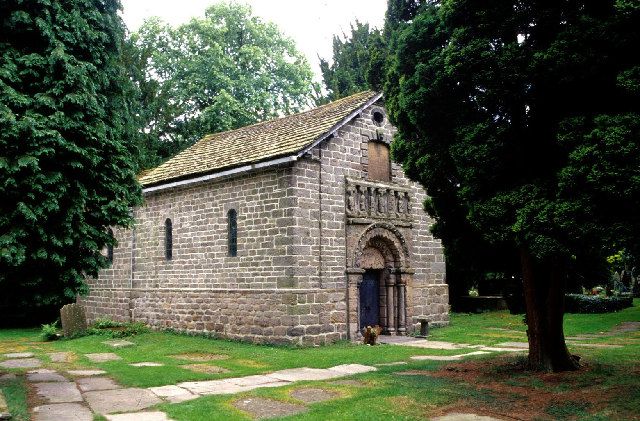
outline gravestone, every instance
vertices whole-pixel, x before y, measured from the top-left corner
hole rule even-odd
[[[87,326],[86,315],[84,307],[75,303],[64,305],[60,311],[63,333],[65,337],[72,337],[75,335],[80,334],[87,330]]]

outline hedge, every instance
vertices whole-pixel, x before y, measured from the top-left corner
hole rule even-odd
[[[570,313],[608,313],[618,311],[633,306],[633,298],[629,296],[619,297],[621,296],[605,297],[591,295],[575,294],[565,294],[565,312]]]

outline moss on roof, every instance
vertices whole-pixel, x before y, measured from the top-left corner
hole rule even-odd
[[[334,129],[339,125],[354,112],[363,108],[375,100],[378,94],[371,91],[366,91],[323,105],[311,110],[225,132],[208,135],[196,143],[159,166],[139,175],[139,181],[144,186],[151,186],[181,179],[186,179],[281,157],[297,154]]]

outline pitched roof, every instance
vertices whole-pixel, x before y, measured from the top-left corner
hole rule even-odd
[[[311,110],[225,132],[208,135],[196,143],[159,166],[139,175],[139,182],[145,187],[162,184],[172,181],[188,179],[233,168],[271,160],[276,158],[299,154],[327,136],[349,121],[355,115],[380,98],[380,94],[370,91],[366,91],[323,105]]]

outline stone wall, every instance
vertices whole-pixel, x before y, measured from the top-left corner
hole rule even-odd
[[[89,321],[101,317],[145,322],[153,327],[214,333],[222,336],[259,342],[322,343],[347,338],[349,311],[354,312],[353,296],[349,297],[346,269],[351,266],[353,252],[349,244],[359,237],[367,225],[351,225],[345,214],[345,177],[367,178],[367,141],[376,137],[376,129],[381,131],[386,142],[391,140],[393,128],[387,123],[378,128],[372,120],[372,112],[382,109],[374,105],[293,164],[148,194],[143,205],[134,211],[136,223],[132,230],[114,230],[118,241],[112,266],[101,272],[99,278],[89,280],[91,294],[78,300],[86,305]],[[430,219],[420,210],[425,191],[404,177],[399,166],[392,164],[392,182],[410,188],[414,195],[413,226],[401,228],[411,247],[411,265],[414,271],[408,305],[412,325],[422,316],[439,323],[447,321],[448,301],[441,245],[429,232]],[[238,256],[229,257],[227,247],[227,211],[232,208],[238,211]],[[164,250],[165,221],[171,218],[173,229],[173,258],[167,261]]]

